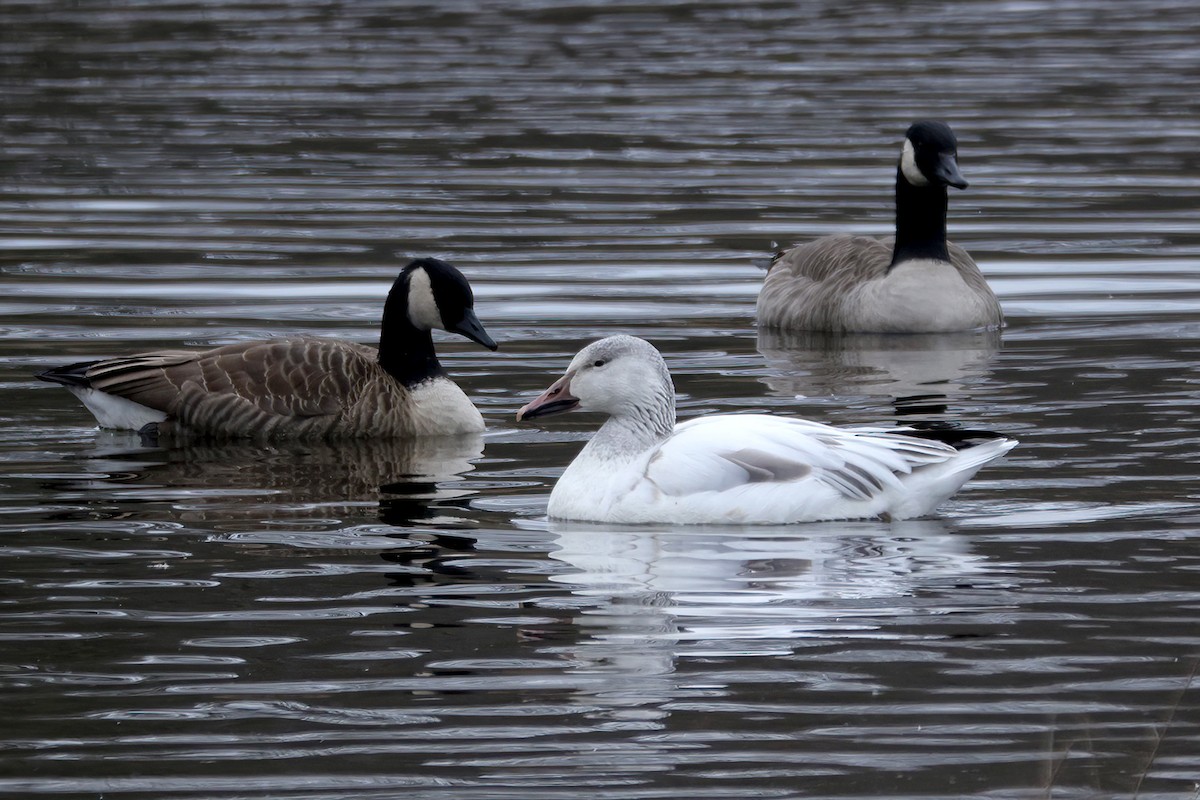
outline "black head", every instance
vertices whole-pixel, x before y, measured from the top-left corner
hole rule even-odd
[[[499,347],[482,326],[474,312],[474,299],[471,287],[460,271],[446,262],[433,258],[421,258],[409,262],[396,280],[392,292],[402,291],[408,320],[416,328],[422,330],[440,329],[459,334],[494,351]]]
[[[914,122],[907,131],[900,164],[900,172],[908,183],[916,187],[931,186],[953,186],[960,189],[967,189],[968,183],[960,173],[957,163],[957,140],[951,128],[944,122],[929,120]]]

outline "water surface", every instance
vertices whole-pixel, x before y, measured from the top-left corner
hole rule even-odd
[[[1197,410],[1200,403],[1200,231],[1196,211],[1200,23],[1190,3],[974,2],[940,4],[721,2],[640,4],[458,1],[432,3],[168,2],[88,5],[11,0],[0,7],[3,143],[0,147],[0,462],[0,684],[6,704],[0,794],[76,798],[731,798],[856,797],[1194,798],[1200,775]],[[1016,435],[1022,444],[928,520],[747,528],[619,528],[547,521],[548,490],[597,422],[582,415],[517,426],[512,416],[584,343],[615,331],[647,336],[666,354],[684,415],[760,408],[841,423],[920,419],[963,421]],[[406,256],[443,256],[468,274],[500,353],[439,336],[443,362],[485,413],[486,435],[422,444],[156,446],[98,430],[70,395],[30,377],[42,366],[157,347],[200,346],[295,332],[374,340],[383,296]],[[831,232],[887,233],[895,158],[904,127],[925,115],[953,124],[970,188],[951,197],[950,235],[974,254],[1001,298],[1010,323],[1002,333],[900,338],[758,335],[752,318],[761,258],[776,246]]]

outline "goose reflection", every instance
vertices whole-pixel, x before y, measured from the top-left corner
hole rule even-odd
[[[1003,580],[985,558],[971,552],[964,540],[949,533],[941,520],[925,519],[888,524],[871,522],[780,528],[729,528],[683,531],[551,522],[551,557],[567,567],[549,580],[567,587],[580,606],[572,621],[580,633],[569,654],[579,669],[611,678],[597,690],[610,708],[637,709],[643,714],[678,692],[676,666],[679,657],[790,655],[802,641],[898,637],[890,621],[943,612],[940,590],[947,590],[944,603],[961,609],[963,588]]]
[[[883,619],[913,612],[912,598],[927,591],[995,580],[989,564],[935,518],[888,524],[871,522],[812,525],[801,534],[796,528],[738,528],[691,531],[621,528],[579,523],[552,523],[552,557],[571,568],[550,579],[569,586],[572,595],[590,600],[580,620],[599,639],[638,643],[630,652],[666,655],[757,655],[790,653],[798,637],[883,635]],[[930,609],[923,599],[923,613]]]
[[[987,373],[989,363],[1002,343],[998,329],[939,334],[835,334],[816,332],[787,332],[759,330],[757,346],[771,372],[763,380],[775,394],[793,397],[861,395],[890,397],[896,416],[938,417],[947,413],[949,405],[969,394],[972,384]]]
[[[434,519],[447,512],[443,505],[475,494],[458,479],[475,469],[473,463],[483,455],[483,438],[478,434],[405,440],[258,443],[196,442],[167,447],[144,446],[135,433],[105,432],[98,436],[93,450],[83,455],[84,471],[77,477],[57,481],[58,491],[81,493],[85,499],[100,499],[118,494],[124,501],[172,501],[184,521],[213,519],[359,515],[376,510],[383,522],[399,525]]]

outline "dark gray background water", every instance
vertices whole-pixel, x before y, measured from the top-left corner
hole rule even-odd
[[[549,2],[5,2],[0,7],[0,342],[2,499],[0,527],[0,795],[81,798],[719,798],[868,797],[1195,798],[1200,780],[1200,507],[1198,503],[1200,14],[1187,2]],[[762,407],[842,423],[905,417],[963,420],[1020,437],[1022,445],[929,520],[748,529],[620,529],[547,523],[548,488],[596,422],[582,416],[517,427],[512,414],[587,341],[615,331],[646,335],[667,354],[686,414]],[[30,378],[41,366],[162,346],[207,345],[297,331],[373,341],[384,292],[406,254],[447,257],[469,274],[499,354],[444,336],[444,362],[485,412],[488,435],[458,445],[156,448],[101,432],[69,394]],[[1009,314],[1004,334],[831,341],[755,336],[756,259],[780,244],[830,232],[888,232],[894,164],[904,127],[924,115],[952,122],[970,189],[952,196],[951,235],[978,258]]]

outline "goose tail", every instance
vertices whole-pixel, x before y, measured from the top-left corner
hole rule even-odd
[[[778,242],[771,241],[772,256],[766,257],[753,258],[751,262],[754,266],[768,273],[774,265],[789,251],[780,247]]]
[[[102,361],[90,361],[70,364],[51,368],[35,374],[41,380],[63,386],[81,401],[96,419],[99,426],[108,429],[142,431],[163,421],[168,417],[163,411],[150,408],[120,396],[95,388],[88,372]]]
[[[100,362],[96,361],[88,361],[58,366],[35,373],[35,377],[44,381],[70,387],[91,388],[91,382],[87,375],[88,369]]]
[[[1003,456],[1019,443],[1016,439],[995,432],[961,429],[931,431],[913,431],[907,434],[944,442],[954,447],[958,452],[942,462],[921,467],[913,471],[904,481],[910,491],[891,513],[893,519],[902,519],[927,516],[938,506],[953,495],[985,465]]]

